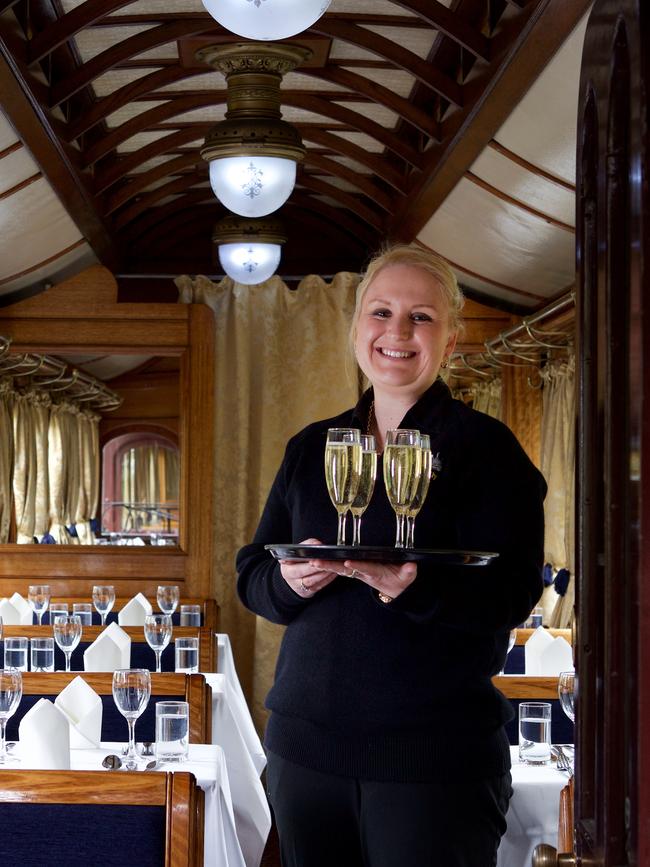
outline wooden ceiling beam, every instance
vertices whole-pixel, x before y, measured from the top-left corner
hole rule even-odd
[[[383,233],[384,229],[384,220],[381,215],[364,204],[354,195],[341,190],[322,180],[302,172],[297,180],[297,187],[306,188],[319,195],[326,195],[346,208],[378,232]]]
[[[36,33],[28,43],[28,56],[30,64],[38,62],[75,35],[112,11],[129,4],[133,0],[86,0],[54,21],[50,22],[44,30]]]
[[[199,153],[195,151],[190,153],[179,156],[153,168],[148,171],[138,173],[129,177],[128,182],[124,183],[115,193],[108,197],[104,210],[104,216],[108,216],[135,196],[139,194],[153,183],[169,175],[173,175],[202,164],[207,168]]]
[[[148,193],[143,194],[134,202],[120,211],[114,219],[113,224],[116,230],[120,230],[135,219],[141,214],[154,207],[156,203],[169,196],[184,192],[200,183],[204,183],[208,180],[206,176],[202,177],[194,173],[190,173],[174,178],[165,184]],[[203,191],[206,195],[213,195],[211,188]]]
[[[210,189],[201,189],[184,194],[175,201],[150,209],[135,220],[128,224],[120,231],[119,236],[125,244],[133,244],[138,239],[170,217],[187,209],[198,205],[204,201],[215,207],[215,215],[224,216],[225,211]]]
[[[361,240],[367,249],[374,249],[378,244],[381,234],[366,223],[358,219],[356,215],[347,210],[332,207],[325,202],[310,195],[307,191],[296,189],[285,206],[289,213],[293,207],[309,212],[315,212],[321,215],[331,226],[341,228],[345,233]],[[289,232],[292,226],[289,222]]]
[[[490,40],[478,30],[462,19],[458,13],[452,11],[437,0],[393,0],[397,5],[416,13],[418,17],[438,30],[481,59],[488,60],[490,55]]]
[[[326,174],[340,179],[352,185],[372,201],[389,214],[394,213],[395,207],[392,197],[382,190],[367,176],[346,167],[336,161],[312,152],[308,149],[305,158],[305,164],[320,170]]]

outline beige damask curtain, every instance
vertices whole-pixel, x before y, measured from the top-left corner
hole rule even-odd
[[[260,724],[263,718],[262,702],[272,680],[281,629],[248,614],[236,598],[234,561],[237,548],[251,540],[271,484],[283,456],[286,440],[309,422],[339,413],[359,399],[356,374],[346,362],[348,329],[354,306],[357,275],[338,273],[329,284],[315,276],[306,277],[293,292],[277,276],[258,286],[235,284],[227,277],[217,285],[203,277],[177,279],[181,302],[204,302],[214,311],[216,324],[216,447],[215,532],[217,557],[215,594],[220,604],[223,629],[231,635],[242,680],[249,685],[253,673],[253,713]]]
[[[567,361],[556,361],[551,363],[542,371],[543,385],[543,401],[541,447],[541,469],[549,487],[545,502],[545,559],[556,571],[562,568],[569,569],[570,579],[566,594],[560,597],[555,594],[546,594],[545,607],[551,608],[545,620],[548,626],[565,627],[570,625],[574,602],[575,550],[574,545],[575,483],[575,431],[576,413],[575,390],[575,362],[573,356]]]
[[[13,473],[13,487],[16,521],[16,541],[20,544],[32,544],[35,531],[36,475],[37,459],[33,405],[28,394],[17,393],[14,398],[13,413],[14,460]]]
[[[48,461],[50,485],[49,510],[50,514],[50,527],[49,532],[57,544],[69,544],[73,541],[66,530],[66,524],[70,524],[69,509],[69,479],[74,476],[74,471],[70,472],[69,463],[74,460],[70,450],[72,443],[70,417],[74,409],[69,403],[63,403],[52,406],[48,431]]]
[[[13,426],[12,415],[13,397],[12,380],[3,378],[0,382],[0,543],[6,543],[9,537],[12,509],[12,473],[13,451]]]
[[[91,520],[96,517],[99,495],[100,463],[99,440],[99,416],[87,410],[82,410],[75,416],[76,420],[78,443],[78,492],[74,522],[80,544],[95,544],[95,537],[91,527]]]
[[[483,381],[475,383],[471,387],[473,398],[472,404],[473,408],[497,419],[501,419],[501,401],[502,385],[501,378],[499,377],[487,382]]]

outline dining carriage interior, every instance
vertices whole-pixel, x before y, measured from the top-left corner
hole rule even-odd
[[[498,856],[499,867],[575,862],[574,771],[580,787],[581,739],[574,727],[574,667],[580,675],[576,612],[581,556],[576,546],[577,451],[584,296],[575,254],[580,218],[581,70],[587,25],[637,5],[606,0],[283,0],[135,0],[13,0],[0,4],[0,607],[3,651],[0,693],[0,821],[6,864],[51,864],[60,845],[77,847],[75,864],[279,866],[275,829],[265,790],[265,702],[285,628],[246,611],[237,597],[235,557],[252,539],[288,439],[314,420],[333,417],[356,404],[366,386],[349,362],[348,337],[357,288],[370,256],[390,241],[434,252],[449,263],[465,296],[464,327],[442,376],[456,399],[506,424],[546,481],[543,593],[529,618],[512,631],[506,663],[492,681],[514,707],[509,727],[514,791]],[[531,702],[549,709],[548,756],[535,763],[522,754],[518,707]],[[281,163],[283,189],[272,190],[272,163],[255,168],[257,158]],[[169,735],[169,714],[180,714],[183,735]],[[227,172],[238,159],[241,176],[230,190]],[[430,549],[416,519],[414,548]]]

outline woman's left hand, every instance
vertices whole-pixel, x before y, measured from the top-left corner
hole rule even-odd
[[[392,599],[397,598],[415,579],[417,575],[417,565],[414,561],[398,564],[376,562],[347,560],[342,563],[338,561],[312,560],[311,564],[321,569],[334,571],[352,578],[363,581],[383,595]]]

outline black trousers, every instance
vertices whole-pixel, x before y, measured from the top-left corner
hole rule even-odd
[[[390,783],[367,781],[325,774],[302,767],[268,753],[267,787],[279,835],[283,867],[494,867],[499,842],[506,828],[505,816],[512,790],[510,774],[479,781],[434,783]]]

